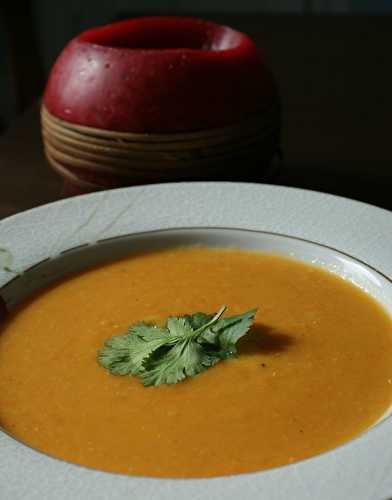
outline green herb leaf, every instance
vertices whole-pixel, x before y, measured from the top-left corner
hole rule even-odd
[[[256,313],[256,309],[253,309],[241,315],[234,316],[222,320],[213,328],[217,331],[219,338],[219,342],[222,353],[224,353],[225,357],[229,357],[237,353],[236,344],[240,338],[242,338],[249,330],[253,322]]]
[[[128,334],[116,336],[106,341],[104,349],[98,351],[98,360],[101,365],[110,370],[111,373],[118,375],[136,375],[143,370],[143,364],[152,354],[156,350],[172,341],[169,337],[169,331],[154,325],[149,325],[143,322],[131,326],[128,330]]]
[[[99,363],[113,374],[118,375],[134,375],[139,377],[146,386],[158,386],[162,384],[173,384],[204,371],[221,360],[235,356],[237,352],[236,345],[237,341],[248,332],[252,324],[256,313],[255,308],[241,315],[220,319],[227,307],[223,306],[215,315],[207,314],[199,312],[194,314],[180,317],[169,317],[165,328],[140,322],[130,327],[127,334],[116,336],[106,341],[104,348],[98,351],[97,359]]]
[[[211,321],[214,316],[214,315],[202,313],[203,312],[198,312],[192,315],[188,315],[184,316],[186,320],[194,330],[196,330],[200,328],[210,321]]]
[[[186,338],[192,334],[194,330],[190,324],[185,317],[169,317],[167,323],[167,327],[169,331],[171,336],[181,338],[185,337]]]
[[[204,353],[201,345],[189,339],[181,341],[168,350],[164,355],[151,362],[146,365],[146,370],[141,374],[141,378],[144,384],[148,386],[150,385],[173,384],[178,382],[189,376],[193,376],[199,373],[205,369],[203,362]]]

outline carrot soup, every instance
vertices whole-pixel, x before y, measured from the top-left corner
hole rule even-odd
[[[92,468],[119,473],[160,477],[207,477],[255,471],[291,463],[329,450],[359,435],[380,419],[392,403],[392,320],[378,303],[357,287],[326,271],[288,258],[249,251],[200,247],[180,247],[131,256],[72,276],[41,292],[11,315],[0,329],[0,426],[23,443],[56,457]],[[238,357],[220,362],[201,373],[174,384],[147,388],[135,376],[114,376],[97,363],[97,352],[109,337],[126,332],[128,326],[141,320],[162,324],[168,316],[217,311],[222,304],[228,305],[230,313],[237,314],[257,307],[255,321],[249,332],[238,343]]]

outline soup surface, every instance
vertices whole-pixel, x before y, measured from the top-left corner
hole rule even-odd
[[[242,251],[190,247],[140,254],[74,276],[41,293],[25,305],[3,325],[0,337],[0,425],[15,437],[31,446],[68,461],[107,471],[162,477],[204,477],[248,472],[290,463],[333,448],[364,431],[381,417],[392,401],[392,321],[377,303],[360,290],[337,277],[314,267],[281,257]],[[96,354],[106,338],[126,331],[128,325],[141,320],[162,322],[168,315],[215,311],[223,304],[227,304],[229,315],[258,307],[255,326],[239,344],[240,355],[176,385],[145,388],[137,378],[112,375],[97,363]]]

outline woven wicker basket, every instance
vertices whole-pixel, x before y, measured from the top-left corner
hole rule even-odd
[[[225,127],[186,133],[162,134],[139,134],[119,132],[88,127],[67,122],[54,116],[43,105],[41,111],[42,132],[45,152],[50,165],[67,181],[83,191],[90,191],[119,186],[182,180],[221,180],[262,178],[280,147],[280,110],[276,105],[239,123]]]

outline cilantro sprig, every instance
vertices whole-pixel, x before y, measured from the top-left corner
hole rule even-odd
[[[222,318],[227,306],[222,306],[215,315],[200,312],[190,315],[169,317],[165,327],[140,322],[130,326],[126,334],[115,336],[105,342],[104,348],[98,351],[98,363],[115,375],[130,375],[137,376],[145,386],[158,386],[162,384],[174,384],[208,369],[220,361],[236,356],[237,352],[236,342],[248,332],[252,324],[256,313],[256,308],[239,315]]]

